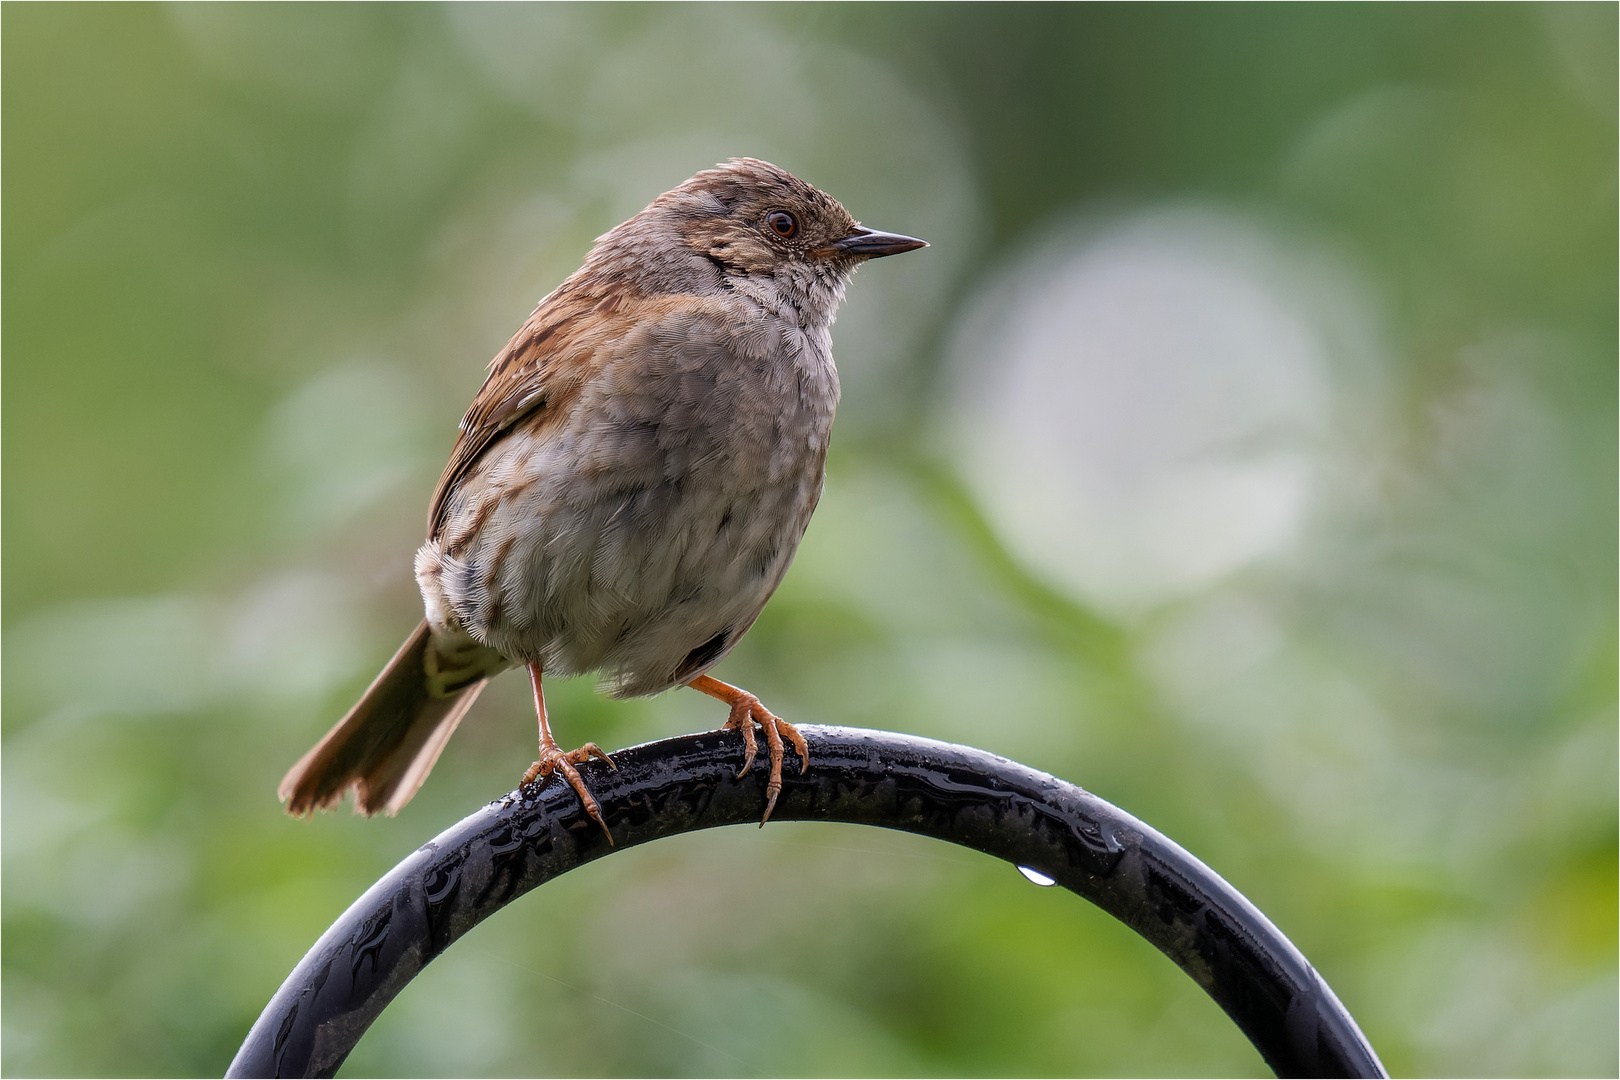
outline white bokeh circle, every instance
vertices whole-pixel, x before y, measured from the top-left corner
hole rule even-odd
[[[1344,313],[1323,305],[1322,261],[1235,214],[1200,208],[1169,208],[1063,229],[1013,262],[972,304],[953,342],[946,440],[949,453],[1010,550],[1047,578],[1113,615],[1129,616],[1201,589],[1238,569],[1288,549],[1304,523],[1332,431],[1334,338]]]

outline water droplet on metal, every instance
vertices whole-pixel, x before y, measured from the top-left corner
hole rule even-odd
[[[1038,886],[1047,887],[1056,885],[1056,879],[1027,866],[1018,866],[1018,871],[1027,879]]]

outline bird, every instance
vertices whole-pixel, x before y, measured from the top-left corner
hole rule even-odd
[[[490,364],[484,384],[467,410],[429,507],[426,538],[413,562],[425,616],[349,712],[288,771],[277,792],[294,817],[339,805],[350,788],[359,814],[396,813],[417,793],[462,718],[491,678],[514,667],[527,669],[538,723],[538,756],[519,782],[521,791],[561,774],[611,844],[613,836],[577,765],[610,756],[592,742],[564,752],[551,731],[541,679],[595,673],[609,697],[637,697],[686,686],[721,701],[744,744],[740,778],[755,764],[758,726],[770,757],[763,826],[780,794],[787,745],[807,773],[810,753],[802,735],[751,693],[708,675],[750,629],[788,570],[823,489],[829,441],[840,390],[830,331],[851,275],[868,260],[928,247],[923,239],[862,227],[837,200],[778,166],[753,158],[736,158],[696,174],[596,240],[580,268],[549,293]]]

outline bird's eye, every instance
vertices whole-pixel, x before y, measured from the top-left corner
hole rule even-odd
[[[790,238],[794,236],[798,227],[797,222],[793,215],[787,212],[778,210],[768,214],[765,220],[766,225],[781,238]]]

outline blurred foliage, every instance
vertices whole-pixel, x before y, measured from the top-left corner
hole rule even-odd
[[[531,758],[532,722],[517,681],[498,682],[398,819],[287,821],[272,798],[279,774],[345,709],[419,615],[409,569],[428,492],[486,360],[604,229],[714,159],[753,153],[802,172],[871,224],[929,237],[930,251],[862,272],[835,334],[846,392],[826,497],[794,570],[748,640],[720,670],[795,720],[878,726],[980,745],[1086,785],[1175,837],[1248,894],[1322,970],[1397,1075],[1616,1073],[1616,17],[1614,5],[107,6],[9,4],[3,9],[4,503],[4,1072],[9,1075],[219,1075],[270,993],[327,924],[378,875],[431,835],[509,787]],[[386,1013],[345,1068],[350,1075],[1259,1074],[1264,1066],[1222,1014],[1167,960],[1086,905],[972,853],[869,830],[782,824],[686,837],[598,863],[511,907],[436,962]],[[1290,543],[1143,606],[1114,606],[1033,562],[943,418],[979,408],[945,358],[983,366],[961,317],[1070,225],[1192,204],[1338,267],[1376,360],[1333,367],[1330,433]],[[720,718],[695,693],[610,704],[579,680],[554,689],[560,736],[611,746],[714,725]]]

